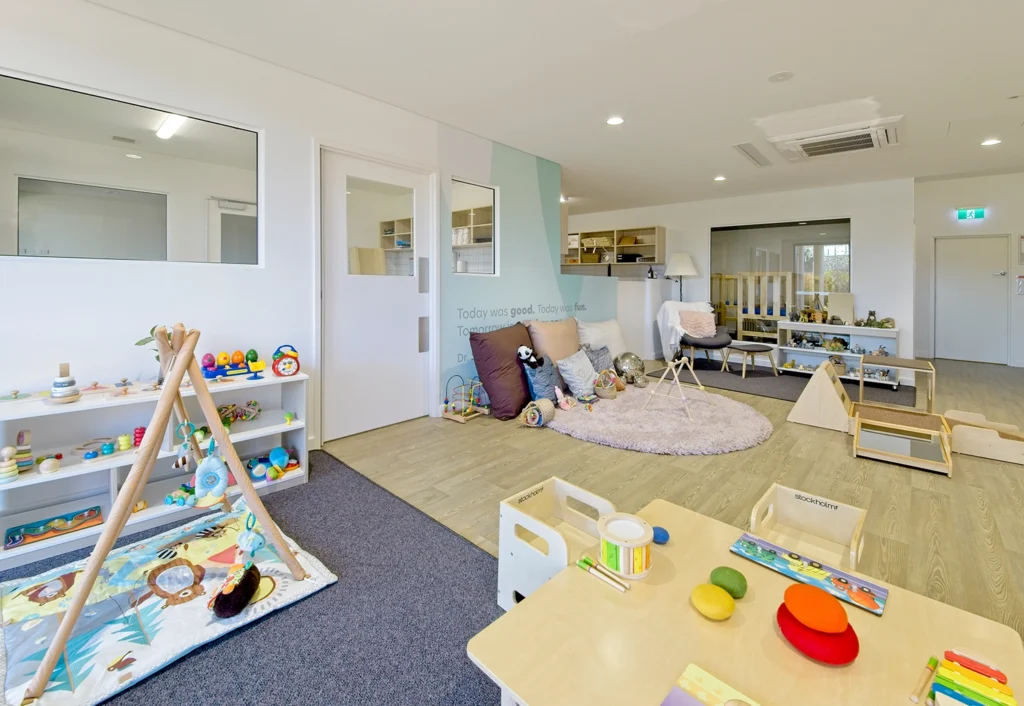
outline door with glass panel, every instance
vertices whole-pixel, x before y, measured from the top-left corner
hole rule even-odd
[[[427,415],[428,274],[426,264],[429,210],[428,205],[428,175],[325,150],[321,153],[321,203],[323,310],[323,439],[327,441]]]

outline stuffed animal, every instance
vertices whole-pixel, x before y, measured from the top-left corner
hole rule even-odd
[[[519,347],[517,352],[519,360],[525,365],[531,368],[535,369],[543,365],[543,358],[539,359],[534,355],[534,351],[529,347],[524,345]]]

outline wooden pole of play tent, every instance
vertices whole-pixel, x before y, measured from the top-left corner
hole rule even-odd
[[[66,644],[85,605],[104,562],[130,516],[137,497],[148,480],[173,411],[177,407],[179,415],[186,413],[180,394],[180,386],[187,371],[208,426],[223,454],[249,509],[260,523],[269,543],[299,581],[308,576],[285,542],[282,535],[263,505],[228,437],[194,355],[200,334],[196,329],[182,336],[178,334],[179,324],[172,335],[172,357],[161,363],[170,367],[152,418],[141,443],[134,463],[117,497],[94,549],[76,586],[76,591],[35,674],[28,683],[21,704],[27,706],[41,696],[66,648]],[[161,328],[154,331],[156,340],[167,341],[166,329]]]

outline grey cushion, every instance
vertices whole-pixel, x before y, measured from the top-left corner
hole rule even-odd
[[[565,390],[565,384],[556,365],[549,358],[541,357],[537,360],[541,363],[536,369],[524,365],[533,401],[544,397],[557,402],[555,387]]]
[[[733,341],[725,326],[717,326],[715,336],[704,338],[693,338],[685,334],[681,338],[681,344],[684,346],[705,349],[720,349],[729,346]]]
[[[595,349],[591,348],[590,344],[583,344],[580,349],[585,351],[593,366],[596,372],[600,372],[604,370],[613,368],[613,359],[607,346]]]

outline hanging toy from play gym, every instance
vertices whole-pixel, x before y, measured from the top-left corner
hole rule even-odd
[[[211,439],[207,456],[199,463],[195,475],[195,493],[197,500],[196,507],[210,507],[224,501],[229,482],[229,475],[227,467],[222,457],[215,454],[215,440]]]

